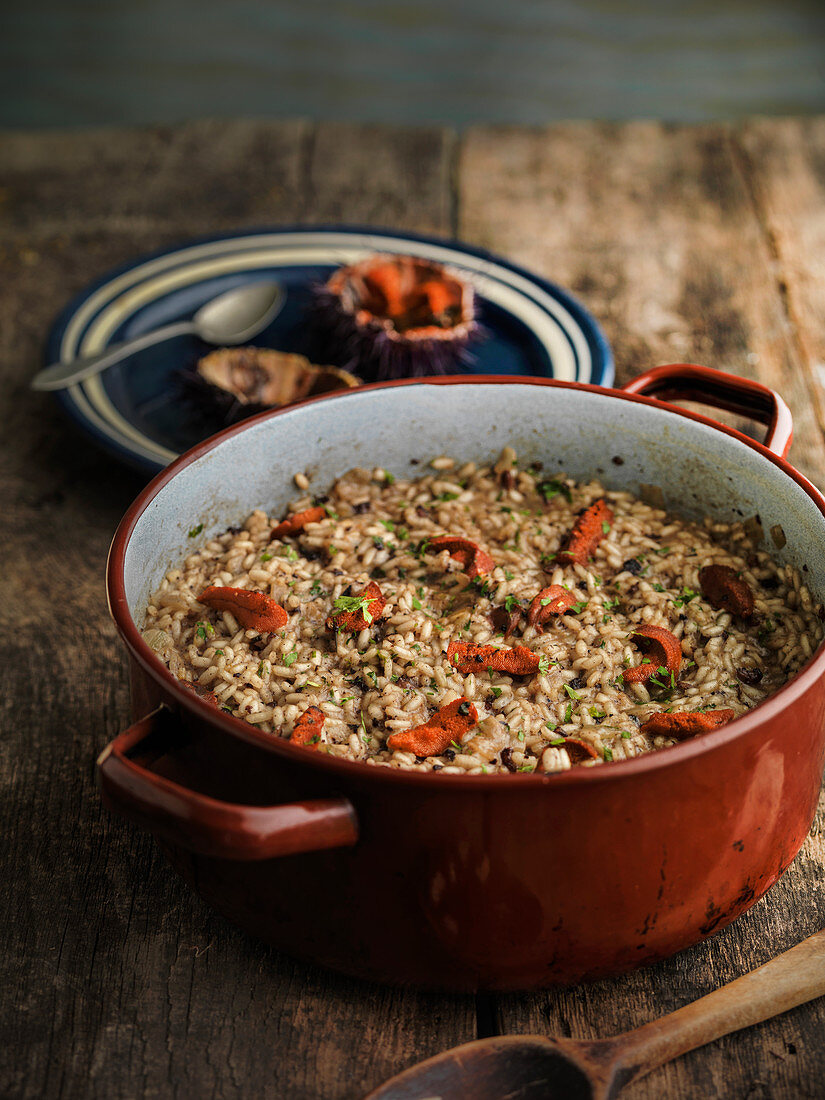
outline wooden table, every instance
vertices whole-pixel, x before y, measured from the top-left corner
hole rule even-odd
[[[468,1039],[497,1032],[544,1032],[595,1038],[629,1028],[705,994],[825,926],[821,818],[791,868],[766,898],[732,926],[676,958],[631,975],[582,987],[533,995],[445,996],[365,985],[298,963],[247,938],[206,909],[171,872],[149,837],[104,813],[92,778],[95,754],[128,720],[125,660],[106,611],[102,580],[108,540],[141,481],[76,436],[48,397],[28,391],[48,325],[67,299],[113,265],[191,236],[271,223],[352,222],[452,235],[502,253],[573,289],[595,313],[615,348],[619,382],[658,362],[699,361],[758,378],[783,392],[797,421],[791,460],[814,482],[825,486],[823,380],[825,346],[825,117],[691,128],[650,123],[557,125],[547,129],[402,130],[303,123],[202,122],[171,129],[0,135],[0,349],[4,433],[0,445],[2,509],[3,819],[6,888],[2,891],[4,1015],[0,1091],[4,1097],[354,1098],[402,1067]],[[822,1097],[825,1068],[825,1000],[689,1055],[626,1090],[629,1100],[706,1097]]]

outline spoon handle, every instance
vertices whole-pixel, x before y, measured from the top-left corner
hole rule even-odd
[[[679,1010],[607,1042],[611,1048],[611,1062],[625,1083],[683,1054],[727,1034],[763,1021],[825,994],[825,931],[821,931],[760,967]]]
[[[196,330],[192,322],[176,322],[123,342],[111,345],[100,354],[53,364],[40,371],[32,380],[30,385],[33,390],[46,391],[62,389],[98,373],[124,358],[137,352],[178,335],[185,335]]]

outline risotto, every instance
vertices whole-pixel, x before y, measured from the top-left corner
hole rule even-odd
[[[775,562],[765,550],[758,524],[689,523],[627,493],[520,466],[513,450],[506,447],[494,468],[437,457],[418,480],[401,481],[382,469],[350,469],[323,498],[310,497],[306,477],[295,475],[300,494],[278,518],[257,510],[242,524],[197,546],[201,527],[192,516],[193,553],[168,573],[147,607],[143,636],[176,677],[215,705],[266,732],[311,750],[385,767],[472,774],[567,770],[635,757],[716,728],[760,703],[808,662],[823,637],[822,612],[795,568]]]

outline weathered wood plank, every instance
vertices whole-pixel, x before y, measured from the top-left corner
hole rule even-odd
[[[0,140],[0,239],[22,239],[35,249],[38,241],[67,235],[67,241],[112,233],[145,238],[141,251],[163,246],[169,239],[182,239],[244,227],[302,220],[306,211],[305,161],[312,130],[305,122],[203,121],[176,127],[136,129],[105,129],[75,133],[4,133]],[[92,276],[104,273],[90,264]]]
[[[825,316],[825,118],[774,120],[759,119],[744,123],[737,131],[737,141],[742,154],[754,201],[764,225],[790,324],[790,337],[795,343],[800,364],[805,375],[820,430],[825,433],[825,330],[822,323]]]
[[[451,196],[450,177],[456,136],[442,128],[407,129],[373,125],[322,124],[315,130],[310,150],[306,184],[309,217],[316,222],[346,223],[444,235],[451,233]]]
[[[776,271],[765,227],[754,204],[744,164],[727,126],[673,127],[652,121],[617,125],[591,123],[560,125],[543,129],[477,128],[470,131],[461,149],[459,178],[460,236],[506,254],[577,292],[603,325],[615,352],[619,383],[643,369],[666,362],[696,361],[762,380],[783,394],[794,412],[797,429],[791,460],[815,482],[825,483],[825,451]]]
[[[44,332],[66,299],[115,263],[187,237],[248,225],[351,217],[446,231],[449,208],[448,142],[439,132],[386,139],[378,131],[314,132],[301,123],[202,123],[173,129],[66,135],[11,135],[0,143],[0,286],[0,413],[11,430],[0,441],[0,550],[4,563],[0,614],[7,674],[0,700],[4,736],[0,741],[0,813],[8,890],[0,892],[0,920],[8,931],[0,965],[4,990],[0,1094],[18,1097],[187,1097],[355,1098],[403,1064],[475,1036],[474,999],[406,993],[357,983],[291,960],[248,939],[205,908],[173,874],[148,838],[102,812],[94,784],[92,762],[105,743],[129,721],[125,661],[106,612],[102,581],[107,546],[118,520],[142,483],[74,434],[47,396],[30,393],[26,382],[39,365]],[[338,150],[335,173],[323,172],[339,141],[348,147]]]

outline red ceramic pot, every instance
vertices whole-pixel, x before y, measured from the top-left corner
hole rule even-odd
[[[664,957],[715,932],[751,906],[776,880],[800,848],[813,819],[825,756],[825,654],[821,650],[791,682],[758,708],[718,731],[638,759],[550,775],[458,776],[386,770],[313,753],[270,736],[204,702],[174,679],[139,635],[142,606],[167,567],[187,554],[187,530],[198,520],[217,533],[259,505],[277,513],[293,493],[291,474],[305,468],[319,490],[353,464],[386,466],[399,476],[416,476],[416,461],[445,451],[486,462],[511,442],[525,461],[538,459],[578,477],[598,475],[613,488],[658,484],[670,508],[728,519],[757,514],[778,543],[777,556],[802,568],[820,601],[824,593],[825,499],[783,459],[791,438],[790,416],[781,398],[757,383],[698,367],[680,365],[650,371],[619,392],[581,385],[522,378],[435,378],[370,387],[256,417],[193,449],[155,479],[129,510],[114,539],[107,577],[112,615],[130,656],[135,724],[106,748],[97,764],[105,804],[155,833],[177,867],[211,905],[248,931],[297,955],[366,978],[450,989],[531,989],[621,971]],[[765,445],[703,417],[661,403],[683,397],[749,414],[769,426]]]

